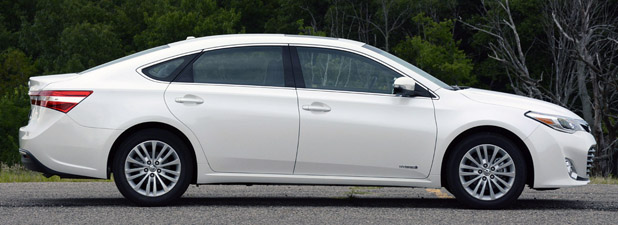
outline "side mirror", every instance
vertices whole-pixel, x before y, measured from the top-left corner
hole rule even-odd
[[[412,79],[408,77],[403,76],[396,79],[395,80],[393,84],[393,94],[402,96],[403,97],[411,97],[416,95],[415,92],[416,84],[415,80]]]

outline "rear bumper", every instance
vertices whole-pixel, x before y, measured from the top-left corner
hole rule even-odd
[[[40,109],[49,111],[45,113],[46,119],[36,118],[32,119],[27,126],[20,128],[19,135],[21,158],[25,165],[32,170],[41,172],[48,175],[59,175],[62,177],[76,177],[101,178],[106,179],[108,174],[107,163],[108,156],[113,142],[120,133],[119,130],[104,129],[85,127],[76,123],[65,114],[49,109]]]
[[[21,161],[24,166],[28,169],[34,171],[43,173],[44,176],[49,178],[50,177],[56,175],[62,178],[92,178],[94,177],[89,177],[70,174],[63,173],[53,170],[48,167],[44,165],[33,155],[28,151],[23,149],[19,149],[19,152],[21,156]]]

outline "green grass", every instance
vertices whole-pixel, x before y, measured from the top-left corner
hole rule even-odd
[[[370,190],[382,189],[382,187],[363,186],[353,186],[355,187],[350,187],[348,192],[345,192],[346,197],[344,198],[355,198],[355,196],[370,194],[371,194]]]
[[[27,169],[19,164],[11,166],[4,164],[0,163],[0,183],[30,182],[108,182],[112,180],[92,179],[66,179],[54,176],[47,178],[42,175],[42,173],[32,171]]]
[[[618,178],[614,177],[592,177],[591,180],[591,184],[609,184],[618,185]]]

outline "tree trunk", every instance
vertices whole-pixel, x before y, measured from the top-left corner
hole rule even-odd
[[[587,71],[585,63],[577,60],[576,64],[578,88],[578,95],[581,102],[583,116],[586,121],[591,125],[593,125],[593,120],[591,102],[590,96],[589,96],[586,84]]]

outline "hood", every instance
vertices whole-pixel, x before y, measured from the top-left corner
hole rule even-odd
[[[570,117],[576,119],[582,119],[578,115],[567,109],[558,105],[544,101],[527,97],[511,94],[492,91],[472,88],[461,90],[459,90],[460,93],[471,100],[483,103],[510,107],[522,109],[526,111],[533,111],[541,113],[551,114]]]
[[[30,91],[39,91],[46,87],[48,85],[55,82],[66,80],[78,77],[79,75],[80,74],[73,73],[69,73],[67,74],[50,75],[42,76],[30,77],[29,82]]]

